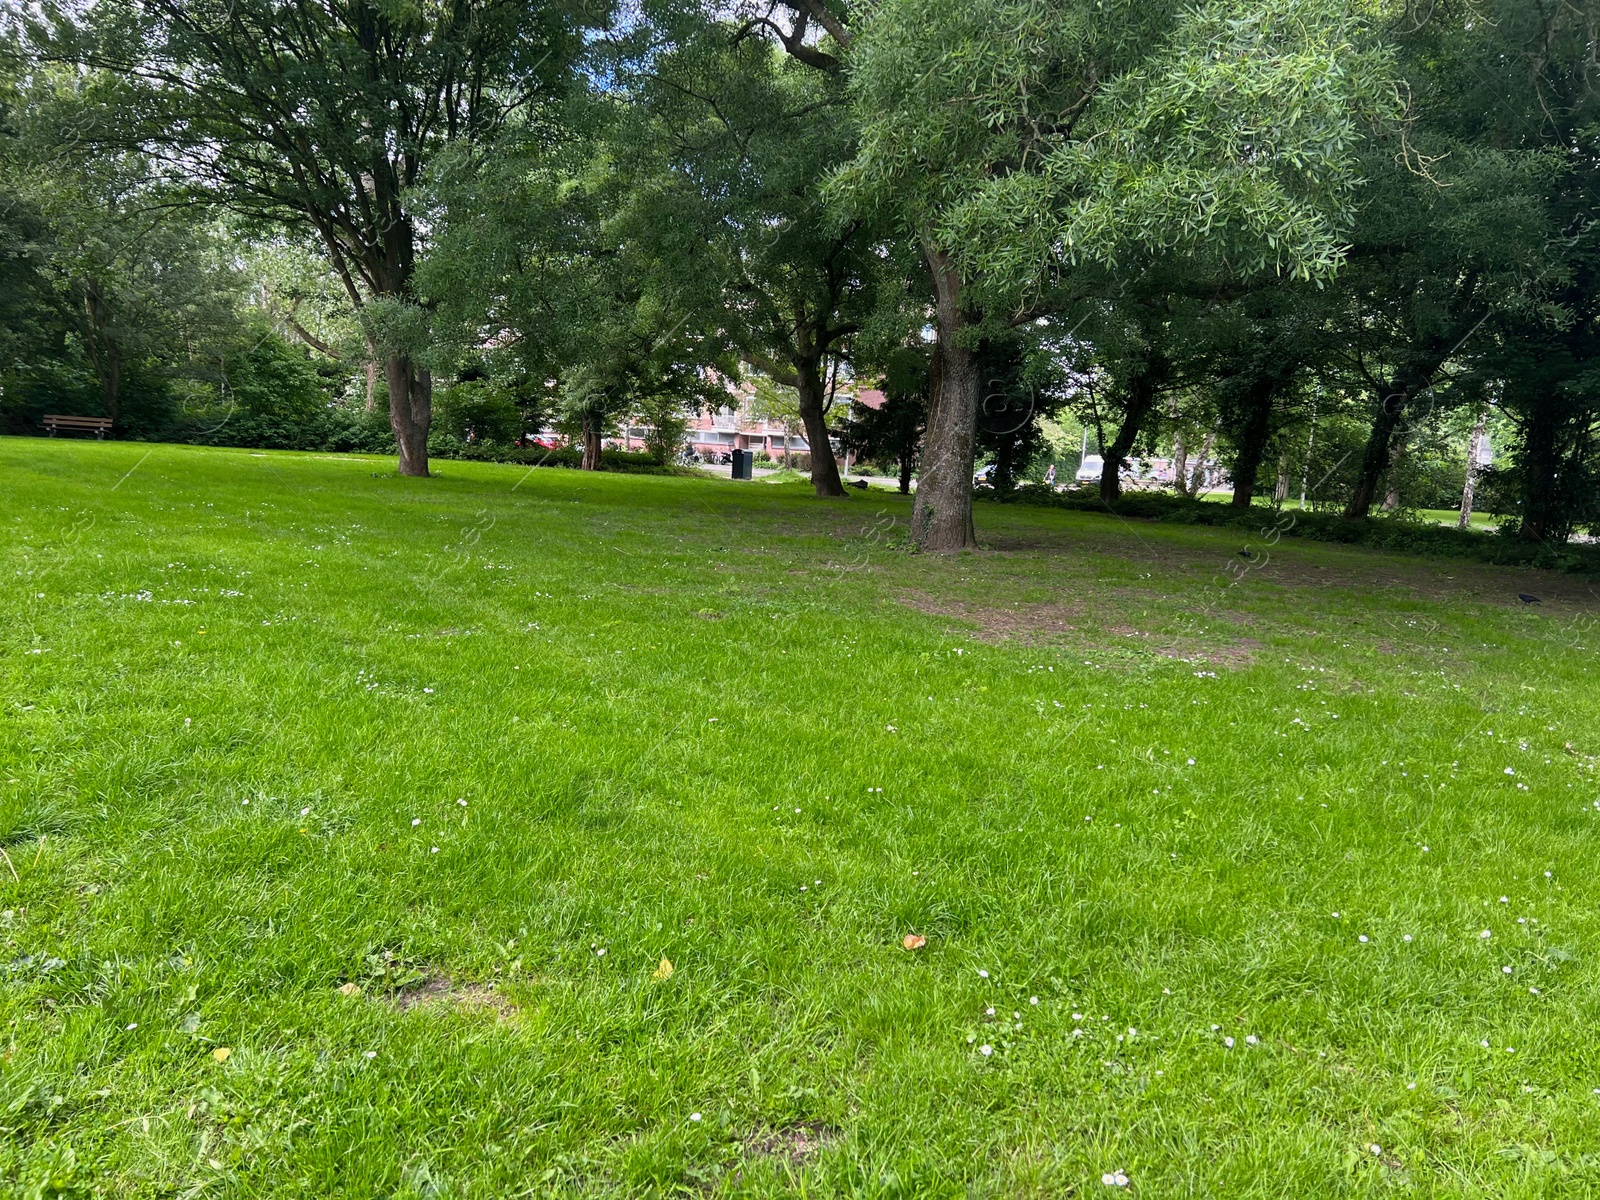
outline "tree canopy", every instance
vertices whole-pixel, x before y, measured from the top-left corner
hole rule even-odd
[[[1111,503],[1150,460],[1185,495],[1226,478],[1236,506],[1282,501],[1294,490],[1353,519],[1445,504],[1458,486],[1525,538],[1559,543],[1600,521],[1600,396],[1594,362],[1595,77],[1588,56],[1592,0],[1539,10],[1513,0],[1407,7],[1357,0],[916,0],[652,1],[618,8],[582,0],[103,0],[90,6],[54,0],[12,14],[0,58],[1,414],[19,431],[48,411],[101,411],[135,436],[280,437],[287,443],[392,446],[403,474],[426,474],[430,452],[490,454],[573,440],[578,466],[600,467],[608,439],[677,460],[695,414],[740,406],[803,432],[818,497],[843,498],[839,456],[867,455],[915,491],[912,541],[930,551],[973,546],[973,476],[982,459],[997,496],[1098,451],[1100,496]],[[267,414],[260,380],[282,379],[283,412]],[[1497,451],[1488,469],[1468,468],[1470,438]]]

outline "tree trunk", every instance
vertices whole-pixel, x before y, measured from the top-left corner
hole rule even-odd
[[[1232,506],[1247,508],[1252,505],[1255,487],[1271,428],[1271,417],[1277,382],[1270,374],[1258,374],[1247,386],[1245,419],[1239,434],[1239,443],[1232,470],[1233,480]]]
[[[1403,437],[1396,441],[1391,452],[1389,464],[1385,474],[1386,488],[1382,511],[1386,513],[1395,511],[1400,506],[1399,481],[1399,469],[1404,460],[1406,443]]]
[[[84,286],[85,348],[101,384],[106,416],[116,422],[120,407],[120,392],[123,374],[120,347],[109,331],[112,320],[111,309],[99,284],[92,281]]]
[[[600,468],[602,453],[602,440],[598,418],[592,414],[585,414],[582,429],[582,453],[580,469],[594,472]]]
[[[1174,436],[1173,485],[1179,496],[1187,496],[1191,494],[1188,486],[1187,469],[1187,450],[1184,430],[1180,428]]]
[[[899,490],[901,494],[910,494],[914,455],[914,450],[909,450],[899,456]]]
[[[377,409],[376,386],[379,366],[377,351],[372,339],[368,336],[366,343],[368,357],[365,365],[366,381],[366,392],[364,408],[364,413],[373,414]]]
[[[1380,402],[1363,456],[1355,489],[1343,514],[1346,519],[1358,519],[1367,517],[1377,496],[1377,489],[1390,464],[1394,434],[1412,400],[1426,384],[1397,380]]]
[[[120,408],[120,393],[123,373],[120,349],[114,341],[108,339],[104,348],[102,381],[106,415],[114,422],[118,419]]]
[[[1210,456],[1214,448],[1217,435],[1215,430],[1211,430],[1204,440],[1189,483],[1189,495],[1193,497],[1198,495],[1201,487],[1205,480]]]
[[[1128,387],[1128,405],[1114,441],[1106,451],[1100,488],[1101,499],[1108,503],[1121,497],[1120,465],[1131,451],[1146,418],[1155,405],[1158,389],[1167,372],[1167,363],[1163,357],[1153,354],[1130,379]]]
[[[429,475],[428,452],[428,435],[431,421],[432,385],[430,372],[414,363],[407,355],[389,356],[384,365],[389,394],[389,414],[399,453],[399,475],[423,477]]]
[[[1474,503],[1478,463],[1488,414],[1488,407],[1486,403],[1480,409],[1479,416],[1470,436],[1468,449],[1466,471],[1458,521],[1458,529],[1469,529]]]
[[[1286,500],[1290,484],[1288,470],[1289,460],[1287,452],[1280,454],[1277,478],[1273,494],[1273,501],[1274,507],[1281,507]]]
[[[1015,489],[1015,441],[1007,435],[999,444],[996,450],[995,467],[993,474],[993,485],[998,499],[1003,502],[1012,500]]]
[[[825,387],[821,370],[822,356],[818,354],[798,355],[795,362],[797,380],[796,387],[798,406],[810,452],[811,476],[815,494],[820,497],[841,497],[846,495],[832,450],[825,419]]]
[[[976,421],[980,384],[974,350],[962,340],[974,322],[964,306],[961,279],[947,255],[928,246],[925,252],[936,292],[935,321],[936,335],[930,384],[930,403],[922,468],[913,509],[912,540],[920,549],[943,552],[975,548],[976,540],[972,517],[972,483]]]
[[[1520,469],[1522,480],[1520,504],[1519,539],[1531,542],[1564,541],[1556,534],[1558,507],[1558,479],[1561,463],[1556,424],[1549,413],[1542,406],[1533,411],[1523,427]]]

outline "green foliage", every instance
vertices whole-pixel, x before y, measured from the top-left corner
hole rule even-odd
[[[978,358],[982,393],[977,422],[976,442],[980,457],[990,460],[994,468],[987,484],[1000,499],[1009,499],[1017,482],[1030,471],[1033,461],[1046,449],[1042,423],[1064,406],[1069,385],[1063,363],[1070,360],[1057,331],[1046,324],[1030,326],[1009,336],[988,338]]]
[[[437,457],[467,462],[501,463],[531,467],[555,467],[576,469],[581,466],[583,457],[581,446],[573,445],[550,448],[537,446],[517,447],[491,442],[467,442],[445,435],[438,435],[432,448]],[[702,476],[694,469],[661,462],[654,451],[637,452],[608,449],[602,450],[597,470],[621,474]]]
[[[1093,0],[892,0],[871,10],[852,54],[852,80],[863,148],[836,181],[837,192],[860,206],[895,209],[913,233],[953,252],[968,279],[1008,310],[1074,268],[1182,251],[1241,270],[1329,278],[1341,260],[1357,182],[1355,151],[1370,124],[1397,112],[1392,66],[1361,20],[1338,0],[1279,0],[1250,7]]]
[[[691,423],[690,409],[683,396],[672,392],[666,392],[640,398],[632,417],[642,423],[646,431],[645,440],[649,456],[655,462],[663,465],[673,462],[686,446]]]
[[[114,413],[118,435],[278,446],[389,445],[380,358],[408,383],[392,410],[413,467],[437,380],[441,453],[558,424],[594,451],[603,432],[643,426],[657,461],[674,458],[689,418],[752,367],[770,413],[814,440],[826,430],[829,378],[871,378],[933,325],[935,347],[977,358],[976,431],[952,422],[1006,480],[1026,476],[1054,406],[1065,405],[1112,455],[1209,455],[1249,490],[1304,476],[1319,508],[1444,507],[1460,491],[1470,419],[1489,398],[1501,457],[1483,495],[1526,539],[1556,546],[1600,524],[1600,259],[1590,220],[1600,194],[1600,92],[1585,84],[1596,3],[1578,0],[1537,18],[1518,0],[1435,6],[1410,22],[1346,0],[891,0],[868,6],[785,1],[766,9],[656,0],[620,16],[580,0],[328,5],[315,0],[55,0],[18,11],[0,46],[0,421],[9,432],[37,432],[44,412]],[[924,416],[907,391],[880,413],[854,415],[850,443],[898,461],[908,488]],[[316,353],[315,368],[260,343],[260,317]],[[942,446],[929,462],[966,461],[970,446]],[[965,502],[965,470],[940,504]]]
[[[840,444],[863,460],[891,464],[897,468],[901,493],[909,493],[912,474],[927,423],[929,356],[925,347],[901,346],[884,355],[881,383],[885,401],[876,409],[856,401],[839,427]]]
[[[794,388],[780,383],[764,375],[756,375],[753,381],[754,393],[748,403],[749,412],[754,419],[780,425],[792,433],[802,427],[798,396]]]
[[[462,441],[485,440],[508,444],[521,437],[525,432],[522,413],[507,388],[494,380],[479,378],[460,381],[443,390],[436,402],[434,432]]]
[[[457,359],[486,361],[497,371],[555,383],[537,402],[570,437],[601,436],[625,420],[641,419],[653,432],[655,454],[674,455],[688,414],[722,398],[721,378],[736,373],[727,338],[712,308],[696,309],[706,296],[674,269],[693,260],[685,222],[661,219],[659,162],[646,144],[627,142],[625,114],[598,98],[570,102],[583,121],[583,133],[557,143],[532,131],[507,140],[499,156],[455,163],[436,185],[443,218],[437,233],[438,252],[422,274],[422,284],[439,311],[434,330],[443,330]],[[497,347],[484,354],[485,330]],[[662,242],[671,238],[685,239],[667,251]]]
[[[125,431],[142,432],[156,424],[175,393],[216,381],[224,363],[248,337],[240,316],[242,281],[230,261],[225,239],[212,214],[154,178],[155,160],[141,149],[83,152],[117,122],[117,109],[108,102],[102,80],[41,67],[16,90],[9,121],[0,130],[0,182],[9,196],[0,212],[0,240],[6,241],[0,305],[13,305],[16,320],[1,337],[0,386],[6,386],[8,424],[20,431],[36,429],[39,414],[63,410],[113,417]]]
[[[301,450],[345,448],[355,445],[385,451],[393,446],[392,435],[376,415],[363,422],[361,415],[337,407],[333,393],[338,381],[336,374],[314,361],[303,346],[292,344],[270,330],[258,329],[255,341],[235,359],[226,363],[217,384],[193,388],[178,396],[162,421],[143,432],[150,440]]]
[[[763,389],[757,397],[786,428],[816,440],[827,426],[827,380],[863,336],[899,338],[924,320],[920,295],[906,296],[908,255],[886,222],[842,218],[827,205],[823,185],[831,169],[856,153],[856,132],[842,76],[782,53],[757,33],[773,26],[735,21],[729,13],[709,8],[660,11],[648,45],[637,49],[625,75],[636,104],[618,136],[636,160],[660,159],[641,192],[641,240],[655,247],[676,288],[696,290],[692,302],[715,313],[731,349],[769,381],[756,386],[787,388],[785,403]],[[816,477],[823,492],[837,483],[827,467]]]

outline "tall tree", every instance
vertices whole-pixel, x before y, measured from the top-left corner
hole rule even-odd
[[[645,415],[660,431],[677,422],[679,414],[726,400],[725,380],[738,372],[719,290],[704,206],[672,179],[662,143],[645,136],[623,96],[592,94],[570,104],[558,129],[529,126],[505,138],[495,155],[453,156],[432,189],[436,254],[419,272],[420,289],[436,307],[435,331],[457,359],[508,358],[523,379],[548,380],[561,421],[582,442],[584,469],[599,469],[603,437],[620,418]]]
[[[31,374],[39,365],[66,358],[65,333],[67,322],[48,274],[49,228],[44,214],[30,195],[27,182],[31,166],[19,122],[24,119],[28,102],[9,67],[16,61],[12,56],[0,55],[0,408],[9,423],[16,420],[17,396],[6,392],[6,381]]]
[[[36,238],[24,258],[57,294],[51,309],[66,321],[71,341],[94,379],[102,412],[121,425],[124,395],[135,380],[160,388],[163,378],[227,354],[240,332],[238,308],[242,284],[212,213],[160,179],[144,152],[104,145],[119,113],[106,102],[105,79],[45,66],[31,72],[24,85],[5,159],[13,211],[30,216]]]
[[[835,220],[824,202],[822,184],[834,166],[855,153],[854,127],[840,74],[799,64],[753,34],[757,26],[715,13],[660,13],[654,33],[660,52],[632,48],[629,86],[642,118],[630,134],[663,150],[673,190],[691,195],[702,212],[694,227],[704,231],[704,241],[687,248],[691,260],[663,264],[682,275],[699,274],[709,289],[703,303],[724,311],[745,362],[794,391],[810,452],[812,482],[817,496],[845,495],[830,443],[827,380],[880,301],[900,293],[883,256],[883,231],[862,219]],[[820,61],[803,41],[794,45],[813,65]]]
[[[1560,544],[1579,528],[1600,529],[1600,265],[1600,227],[1593,218],[1600,199],[1600,78],[1595,57],[1600,1],[1570,0],[1555,4],[1484,0],[1481,17],[1453,12],[1429,31],[1443,52],[1426,61],[1443,61],[1440,109],[1456,131],[1546,166],[1532,192],[1542,203],[1547,230],[1542,242],[1505,227],[1499,231],[1508,247],[1522,246],[1544,260],[1516,303],[1498,304],[1488,326],[1497,345],[1482,368],[1487,377],[1502,379],[1501,408],[1512,424],[1510,480],[1517,494],[1516,528],[1524,540]]]
[[[526,110],[566,87],[584,27],[605,16],[579,1],[550,3],[498,0],[105,0],[88,7],[51,0],[43,18],[30,22],[35,44],[43,54],[116,72],[127,84],[128,138],[163,149],[172,168],[217,201],[254,218],[305,225],[313,231],[352,300],[377,325],[401,474],[425,476],[433,380],[415,331],[422,323],[394,311],[419,305],[414,279],[427,236],[411,198],[441,150],[458,145],[483,146]]]
[[[1367,37],[1359,19],[1339,0],[1280,0],[1192,5],[1144,0],[885,0],[860,24],[848,54],[862,131],[862,151],[838,180],[839,193],[858,205],[891,208],[922,245],[933,285],[938,339],[928,436],[912,534],[925,549],[955,550],[974,544],[969,483],[981,380],[974,363],[987,331],[1048,308],[1050,291],[1082,264],[1196,253],[1233,270],[1327,275],[1338,265],[1354,180],[1352,152],[1367,120],[1393,109],[1385,57],[1360,48]]]
[[[1363,156],[1364,187],[1359,219],[1352,230],[1348,269],[1337,282],[1325,334],[1333,384],[1362,398],[1368,429],[1344,515],[1363,519],[1385,495],[1384,477],[1403,459],[1410,434],[1424,429],[1443,395],[1441,381],[1465,369],[1493,347],[1497,324],[1507,315],[1539,307],[1541,290],[1565,272],[1554,249],[1557,226],[1544,202],[1557,162],[1545,140],[1545,100],[1538,95],[1538,34],[1551,21],[1570,26],[1579,4],[1529,4],[1519,0],[1429,5],[1392,22],[1391,38],[1409,101],[1405,137],[1393,146],[1375,146]],[[1581,35],[1569,45],[1565,70],[1578,69],[1592,41]]]
[[[1041,423],[1062,408],[1066,398],[1063,348],[1046,325],[1028,325],[987,341],[977,362],[982,384],[982,394],[974,438],[978,451],[992,456],[993,471],[990,480],[997,499],[1003,502],[1013,499],[1018,481],[1045,444]]]
[[[841,443],[861,460],[897,463],[899,491],[910,495],[913,470],[926,426],[929,357],[926,347],[901,345],[883,355],[881,383],[884,399],[876,409],[856,398],[840,430]]]
[[[1437,398],[1436,385],[1449,365],[1483,353],[1491,344],[1489,318],[1499,309],[1520,307],[1544,260],[1550,234],[1537,202],[1537,163],[1496,148],[1440,138],[1423,141],[1442,157],[1424,176],[1390,159],[1370,163],[1368,198],[1354,236],[1349,271],[1339,280],[1325,337],[1335,343],[1334,378],[1365,397],[1369,430],[1344,515],[1362,519],[1381,497],[1382,481],[1408,431],[1426,420]]]
[[[1322,312],[1299,287],[1280,285],[1253,289],[1215,316],[1208,347],[1219,368],[1213,389],[1219,413],[1219,425],[1231,452],[1232,506],[1250,508],[1270,443],[1289,418],[1296,380],[1302,372],[1310,338],[1305,326]]]

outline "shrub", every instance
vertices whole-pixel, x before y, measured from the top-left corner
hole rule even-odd
[[[582,460],[581,446],[569,446],[553,449],[538,447],[516,447],[501,443],[489,442],[466,443],[446,436],[430,437],[430,456],[442,459],[483,462],[498,462],[536,466],[579,468]],[[695,469],[658,464],[648,452],[633,452],[608,449],[602,452],[600,469],[620,473],[680,475],[697,476]]]
[[[523,434],[523,415],[509,391],[494,381],[486,379],[470,379],[439,390],[434,409],[432,431],[464,442],[482,440],[509,444]]]

